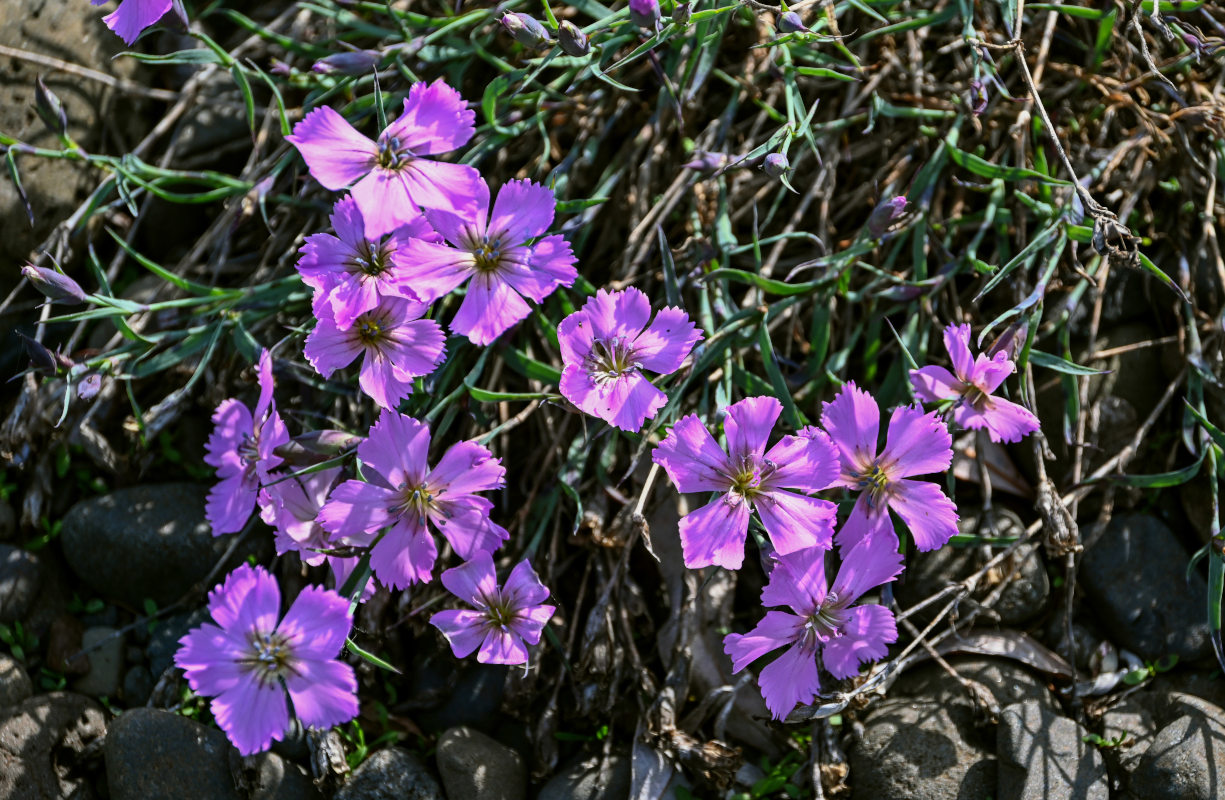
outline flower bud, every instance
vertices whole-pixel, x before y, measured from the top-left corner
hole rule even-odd
[[[550,40],[548,32],[540,22],[529,15],[518,12],[508,12],[501,18],[501,24],[518,42],[526,47],[538,49],[548,45]]]
[[[905,213],[908,202],[906,196],[897,196],[881,202],[873,211],[868,220],[867,227],[869,234],[876,239],[881,238],[888,230],[892,223]]]
[[[58,365],[55,355],[49,349],[39,342],[27,336],[20,331],[15,331],[23,343],[29,357],[31,367],[36,371],[54,374],[58,373]]]
[[[312,68],[313,72],[321,74],[331,74],[347,76],[362,76],[375,70],[381,61],[382,57],[378,51],[368,50],[356,50],[333,54],[315,62]]]
[[[784,34],[803,32],[810,30],[804,24],[799,14],[793,11],[787,11],[779,16],[777,23],[777,27],[780,32]]]
[[[36,81],[35,96],[36,111],[43,122],[51,131],[62,137],[67,135],[68,121],[64,107],[59,99],[45,84],[40,76]]]
[[[641,28],[648,29],[654,31],[661,17],[661,11],[657,0],[629,0],[630,19]]]
[[[689,2],[678,2],[674,7],[671,16],[673,22],[680,26],[684,26],[689,24],[692,14],[692,4]]]
[[[970,86],[969,96],[971,111],[977,117],[986,111],[989,97],[985,85],[982,81],[976,79],[971,81]]]
[[[101,374],[92,371],[84,374],[79,380],[77,384],[77,395],[80,400],[91,400],[97,395],[101,388]]]
[[[770,178],[779,178],[786,174],[790,167],[789,162],[785,154],[779,153],[771,153],[765,157],[763,164],[763,170]]]
[[[558,32],[558,42],[562,51],[571,56],[582,57],[590,54],[591,48],[588,36],[570,21],[566,20],[559,23]]]
[[[727,154],[694,149],[691,154],[691,160],[682,165],[685,168],[712,173],[728,165],[731,159]]]
[[[310,465],[342,454],[355,447],[363,441],[362,437],[336,430],[321,430],[307,432],[299,435],[274,450],[274,454],[293,465],[300,466]]]
[[[21,270],[23,275],[32,285],[52,302],[60,302],[66,304],[81,304],[87,301],[88,295],[74,280],[56,271],[27,264]]]

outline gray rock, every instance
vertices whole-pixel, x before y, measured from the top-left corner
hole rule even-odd
[[[104,745],[107,782],[112,800],[178,800],[184,796],[185,788],[190,786],[190,796],[199,800],[240,800],[230,769],[231,746],[222,732],[182,716],[161,709],[137,708],[126,712],[112,723]]]
[[[997,732],[997,754],[999,759],[998,800],[1109,800],[1110,795],[1105,762],[1096,748],[1082,740],[1088,732],[1072,720],[1059,715],[1042,704],[1033,701],[1011,705],[1003,710]]]
[[[970,656],[951,656],[946,660],[963,679],[976,682],[988,691],[999,709],[1023,701],[1035,701],[1050,709],[1055,709],[1055,701],[1045,684],[1026,668],[1010,660]],[[973,712],[975,703],[963,685],[951,676],[939,664],[931,663],[912,668],[899,677],[891,690],[891,696],[915,697],[948,705],[959,705]]]
[[[179,646],[179,640],[191,630],[212,619],[207,608],[200,608],[190,612],[173,615],[159,622],[150,636],[147,651],[151,674],[155,683],[165,671],[173,665],[173,657]]]
[[[14,510],[11,504],[4,500],[0,500],[0,541],[7,541],[13,538],[17,531],[17,522]]]
[[[993,746],[989,747],[985,736],[974,727],[972,715],[967,709],[927,700],[887,699],[876,706],[865,720],[862,734],[850,752],[853,798],[857,800],[880,800],[884,798],[907,798],[911,800],[979,800],[995,794],[997,789],[997,765]]]
[[[83,635],[81,645],[83,651],[88,650],[89,670],[72,684],[74,691],[95,697],[115,697],[119,691],[121,674],[124,663],[123,652],[124,641],[122,636],[116,636],[116,629],[108,627],[94,627],[86,630]]]
[[[41,586],[42,572],[39,558],[33,553],[8,545],[0,545],[0,623],[8,623],[24,620]]]
[[[475,800],[523,800],[526,796],[527,773],[523,758],[517,751],[478,731],[465,727],[448,729],[438,740],[436,758],[443,785],[449,798],[471,798]]]
[[[1157,518],[1141,514],[1116,515],[1099,539],[1085,551],[1079,576],[1101,620],[1116,641],[1150,661],[1172,653],[1185,662],[1211,658],[1212,650],[1203,610],[1206,606],[1207,588],[1204,579],[1196,572],[1186,575],[1188,555],[1173,532]]]
[[[629,795],[632,777],[632,764],[628,757],[618,754],[611,754],[603,766],[601,756],[594,756],[575,763],[564,769],[548,781],[540,790],[536,800],[623,800]]]
[[[247,774],[248,789],[247,794],[248,800],[318,800],[321,796],[305,770],[300,766],[291,762],[272,752],[265,752],[250,758],[251,766]]]
[[[451,674],[445,676],[454,680],[454,686],[439,707],[420,712],[419,720],[425,727],[433,729],[445,729],[458,726],[468,726],[489,731],[496,723],[502,700],[508,667],[501,665],[471,664],[463,668],[454,677],[454,664],[452,660],[449,667]],[[440,669],[447,661],[433,663],[433,670]]]
[[[0,653],[0,714],[6,712],[9,708],[18,704],[32,696],[33,692],[32,683],[24,667],[16,660],[10,656]]]
[[[207,576],[233,541],[230,536],[214,537],[205,516],[206,487],[188,483],[168,483],[133,487],[77,503],[64,517],[61,541],[66,561],[77,575],[98,592],[140,608],[145,597],[161,605],[169,604]],[[229,569],[252,555],[258,557],[268,548],[268,537],[249,537],[222,569]]]
[[[336,794],[334,800],[445,800],[445,796],[437,780],[419,756],[401,748],[391,747],[379,751],[362,762]]]
[[[1225,795],[1225,710],[1201,700],[1197,700],[1198,706],[1183,703],[1180,707],[1187,712],[1162,728],[1144,753],[1131,776],[1129,787],[1130,796],[1142,800],[1216,800]]]
[[[123,678],[122,689],[122,695],[125,705],[130,708],[143,706],[147,703],[156,685],[148,668],[140,664],[138,664],[128,669]]]
[[[16,800],[79,797],[90,791],[92,780],[83,767],[85,750],[106,732],[105,714],[101,707],[90,698],[70,693],[56,692],[29,698],[0,714],[0,798]]]
[[[1102,736],[1105,740],[1118,743],[1112,746],[1103,747],[1101,751],[1118,786],[1127,787],[1131,775],[1138,766],[1143,755],[1157,734],[1157,724],[1149,710],[1132,696],[1128,696],[1102,714]]]

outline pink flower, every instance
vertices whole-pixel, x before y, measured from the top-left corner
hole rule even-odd
[[[413,378],[430,374],[444,358],[444,335],[438,322],[421,318],[427,309],[424,304],[395,297],[380,297],[374,308],[356,316],[350,328],[341,328],[329,306],[320,308],[318,323],[305,342],[304,353],[314,368],[325,378],[360,356],[364,358],[359,374],[359,386],[382,408],[393,408],[411,392]]]
[[[847,488],[862,490],[848,520],[839,533],[838,544],[844,548],[852,547],[862,539],[885,529],[893,530],[888,512],[891,507],[909,528],[919,551],[936,550],[958,532],[956,506],[935,483],[907,480],[913,476],[947,471],[952,461],[951,438],[945,426],[934,413],[924,414],[916,407],[900,407],[894,410],[890,420],[886,446],[878,455],[879,407],[872,397],[849,381],[831,403],[824,403],[822,424],[837,448],[841,471],[836,483]]]
[[[512,181],[502,186],[490,214],[488,186],[480,179],[474,209],[466,211],[427,208],[424,213],[433,227],[451,245],[437,244],[418,239],[408,243],[406,257],[412,266],[408,272],[413,290],[427,304],[443,296],[470,280],[464,299],[450,327],[478,345],[486,345],[529,314],[530,308],[524,297],[540,303],[559,286],[569,286],[577,277],[574,257],[566,240],[560,235],[547,236],[529,245],[530,240],[543,234],[554,220],[555,200],[549,188],[526,181]]]
[[[382,297],[398,297],[414,301],[418,299],[408,283],[408,264],[403,248],[413,237],[440,240],[424,218],[419,214],[387,235],[371,238],[366,236],[362,214],[353,198],[346,196],[336,203],[330,219],[336,235],[320,233],[307,236],[297,268],[305,284],[315,289],[313,308],[316,316],[320,316],[322,307],[329,306],[339,327],[349,328],[357,316],[374,308]]]
[[[585,413],[598,417],[623,430],[636,431],[666,403],[666,395],[649,382],[642,371],[647,369],[660,374],[669,374],[679,369],[702,334],[680,308],[663,308],[648,327],[651,313],[649,299],[635,287],[611,293],[601,289],[578,311],[565,318],[558,327],[558,339],[564,364],[560,385],[561,393]]]
[[[956,401],[952,408],[952,420],[962,428],[970,430],[986,429],[992,442],[1014,443],[1039,429],[1039,422],[1035,415],[1021,405],[991,395],[1016,368],[1005,351],[997,352],[993,359],[982,352],[975,358],[969,350],[970,325],[950,326],[944,330],[944,341],[954,367],[955,375],[940,366],[928,366],[909,372],[918,398],[925,403],[951,399]]]
[[[880,605],[851,605],[871,588],[892,580],[903,570],[896,537],[885,534],[864,540],[847,552],[832,587],[828,585],[825,570],[825,551],[811,548],[779,557],[761,597],[764,606],[789,606],[794,613],[771,611],[747,634],[729,634],[724,638],[725,652],[732,657],[735,673],[762,656],[781,647],[789,648],[760,672],[759,682],[766,704],[775,719],[782,719],[800,703],[811,703],[820,690],[818,654],[826,671],[839,680],[856,675],[862,663],[885,657],[888,644],[897,640],[896,623],[891,611]]]
[[[438,162],[423,157],[455,150],[472,139],[475,117],[458,92],[440,79],[431,84],[417,83],[411,87],[400,117],[381,132],[376,143],[361,134],[331,107],[316,108],[301,120],[287,138],[301,153],[312,175],[327,189],[340,190],[353,183],[352,194],[364,217],[367,237],[374,239],[399,227],[414,216],[413,208],[462,209],[471,205],[478,191],[479,173],[471,166]]]
[[[183,671],[193,691],[213,697],[211,709],[218,724],[243,756],[267,750],[273,739],[282,739],[289,726],[286,689],[298,719],[307,727],[328,728],[355,718],[359,710],[354,669],[336,659],[352,626],[348,602],[334,592],[309,585],[298,596],[283,619],[279,618],[281,595],[275,580],[264,568],[242,564],[209,594],[209,610],[215,623],[206,623],[183,636],[174,660]]]
[[[471,558],[478,552],[495,550],[510,534],[488,518],[494,504],[474,493],[502,487],[506,469],[486,448],[470,440],[454,444],[431,469],[427,460],[431,437],[427,426],[413,418],[385,409],[358,450],[367,482],[349,480],[337,487],[318,515],[321,525],[339,541],[360,546],[371,545],[380,529],[391,526],[372,548],[369,563],[381,582],[399,589],[417,582],[429,582],[438,551],[429,529],[430,523],[441,531],[461,558]]]
[[[538,644],[545,625],[555,612],[555,606],[541,603],[550,595],[526,559],[516,565],[502,588],[498,586],[491,553],[479,552],[461,566],[443,571],[441,582],[455,596],[472,606],[476,610],[446,610],[433,615],[429,622],[443,633],[457,658],[464,658],[480,648],[476,659],[481,663],[514,665],[528,663],[528,646]]]
[[[237,532],[242,529],[255,506],[260,485],[270,471],[283,461],[273,450],[289,441],[288,431],[276,410],[273,400],[272,357],[265,349],[261,354],[258,367],[260,393],[253,413],[235,398],[226,399],[218,406],[213,416],[214,429],[206,445],[205,462],[216,468],[220,480],[209,493],[206,504],[206,514],[215,535]]]
[[[751,510],[755,508],[775,549],[782,555],[812,547],[830,548],[836,507],[830,502],[783,490],[785,486],[805,493],[821,491],[837,478],[837,455],[825,434],[811,427],[796,436],[786,436],[766,453],[766,444],[782,406],[772,397],[752,397],[727,407],[724,425],[729,452],[725,454],[695,414],[680,419],[653,453],[653,461],[663,467],[680,492],[723,492],[719,498],[680,519],[680,534],[685,565],[692,569],[714,564],[736,570],[742,564]]]
[[[172,0],[122,0],[115,11],[103,18],[104,23],[130,46],[144,29],[154,24],[172,8]],[[92,0],[91,5],[103,5],[108,0]]]

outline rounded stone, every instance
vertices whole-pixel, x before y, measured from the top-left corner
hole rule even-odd
[[[442,788],[419,756],[402,748],[392,747],[377,752],[361,763],[337,793],[334,800],[446,800]]]
[[[39,590],[42,580],[42,571],[39,558],[33,553],[8,545],[0,545],[0,623],[9,623],[24,620]]]
[[[107,783],[112,800],[178,800],[184,796],[185,787],[190,787],[192,797],[201,800],[239,800],[230,769],[230,744],[222,732],[168,711],[150,708],[136,708],[126,712],[112,723],[104,744]]]
[[[462,726],[448,729],[439,739],[436,752],[436,759],[444,788],[449,798],[478,798],[482,800],[523,800],[526,796],[527,773],[523,758],[517,751],[474,729]]]

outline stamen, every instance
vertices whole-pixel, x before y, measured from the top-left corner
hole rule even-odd
[[[354,324],[354,330],[358,338],[363,345],[370,347],[377,345],[385,336],[382,325],[369,314],[366,314],[359,317]]]
[[[603,386],[642,368],[642,364],[637,361],[631,344],[623,337],[612,337],[608,339],[596,339],[586,359],[585,367],[592,381],[598,386]]]
[[[394,136],[380,137],[378,144],[377,165],[382,168],[392,170],[399,170],[408,165],[413,160],[414,155],[407,147],[403,146],[398,137]]]

